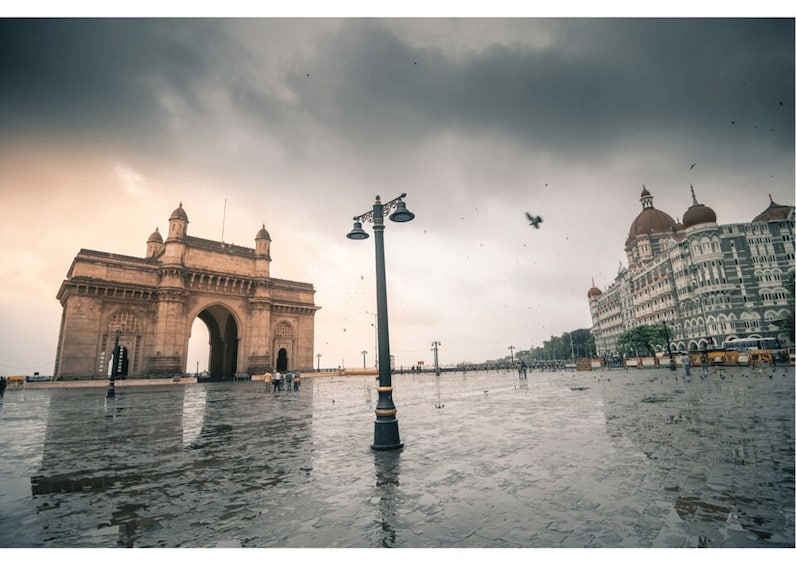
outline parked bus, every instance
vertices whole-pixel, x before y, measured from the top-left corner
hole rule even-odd
[[[756,364],[762,362],[773,364],[777,353],[782,349],[779,340],[775,338],[760,338],[741,338],[729,340],[724,343],[724,349],[727,351],[734,351],[738,353],[738,364]]]
[[[778,339],[774,338],[738,338],[725,341],[724,346],[725,349],[744,353],[750,350],[768,350],[770,351],[782,349]]]

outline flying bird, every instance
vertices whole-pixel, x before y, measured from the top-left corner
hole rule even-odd
[[[695,167],[696,163],[692,163],[690,166],[690,169],[693,169]]]
[[[542,223],[542,218],[539,216],[532,216],[530,213],[526,212],[525,214],[527,219],[534,228],[539,229],[539,224]]]

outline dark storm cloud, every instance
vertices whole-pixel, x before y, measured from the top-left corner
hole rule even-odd
[[[108,137],[146,136],[150,143],[164,134],[166,116],[157,98],[157,88],[169,88],[189,107],[199,107],[194,91],[197,81],[207,74],[212,58],[217,25],[209,21],[126,20],[51,20],[0,20],[0,68],[4,77],[0,86],[0,115],[5,136],[15,133],[35,133],[40,130],[52,135],[97,134]]]
[[[91,20],[0,20],[0,116],[4,138],[16,133],[83,134],[126,140],[159,152],[170,142],[191,146],[218,126],[244,130],[256,138],[274,138],[288,154],[303,156],[319,131],[370,156],[389,156],[445,134],[471,139],[486,136],[571,159],[574,154],[582,165],[648,138],[664,144],[725,144],[735,150],[746,150],[751,143],[793,153],[794,20],[609,19],[527,20],[529,41],[479,43],[477,35],[456,51],[462,20],[419,20],[354,19],[275,45],[277,66],[266,70],[237,34],[238,25],[267,46],[278,20],[113,20]],[[413,20],[434,31],[437,44],[412,37]],[[479,20],[477,29],[500,29],[508,20]],[[178,106],[181,130],[172,130],[172,103]],[[533,40],[541,27],[545,33],[544,41]],[[301,26],[301,20],[289,20],[280,25]],[[524,20],[511,19],[513,31]]]
[[[440,48],[421,48],[401,39],[389,28],[390,22],[349,21],[334,38],[319,45],[317,58],[287,77],[305,109],[339,131],[366,143],[385,138],[409,140],[448,131],[466,135],[479,130],[504,132],[519,141],[536,143],[554,151],[603,150],[622,142],[626,136],[696,135],[715,140],[728,133],[731,121],[776,131],[767,139],[792,144],[793,100],[793,22],[784,20],[550,20],[553,41],[542,48],[515,44],[493,44],[462,58],[451,57]],[[446,21],[439,21],[443,43]]]

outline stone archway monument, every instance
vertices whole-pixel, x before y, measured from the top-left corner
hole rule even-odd
[[[288,369],[313,370],[314,314],[320,308],[314,304],[313,284],[270,278],[270,237],[264,225],[256,235],[254,249],[187,235],[188,218],[180,203],[169,219],[169,229],[165,242],[157,229],[148,239],[146,257],[141,258],[83,249],[77,254],[56,296],[63,308],[54,372],[55,377],[90,378],[107,376],[117,331],[120,345],[126,349],[127,377],[160,377],[186,374],[188,347],[192,325],[197,317],[207,325],[210,337],[208,367],[213,378],[230,379],[237,373],[260,374],[275,368],[279,351],[286,350]]]

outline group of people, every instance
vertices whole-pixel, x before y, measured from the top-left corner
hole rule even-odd
[[[707,377],[709,364],[709,359],[707,354],[703,354],[700,358],[700,362],[701,374],[702,377]],[[683,358],[683,363],[684,373],[686,377],[691,377],[691,356],[687,353]]]
[[[282,373],[277,370],[273,374],[269,373],[265,374],[264,378],[266,390],[270,392],[273,388],[274,392],[284,391],[285,387],[289,391],[298,391],[300,386],[301,376],[298,371],[289,371]]]

